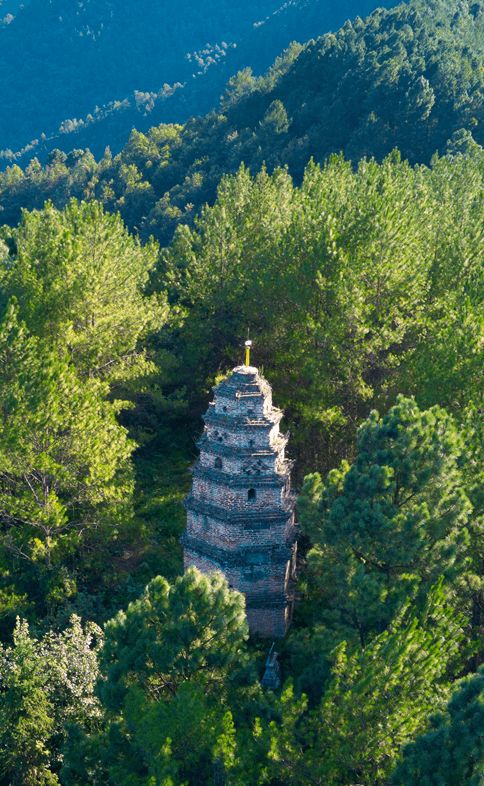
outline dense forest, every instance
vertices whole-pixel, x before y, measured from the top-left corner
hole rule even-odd
[[[19,8],[10,0],[0,12],[5,21],[0,26],[0,85],[3,101],[0,123],[0,166],[16,161],[25,165],[35,153],[42,161],[54,147],[69,152],[74,148],[89,147],[96,156],[102,156],[107,138],[113,151],[118,152],[125,143],[133,126],[142,130],[164,121],[182,122],[217,105],[226,81],[242,68],[251,67],[257,74],[265,71],[277,55],[293,40],[303,41],[341,26],[348,17],[370,13],[378,4],[377,0],[343,0],[334,5],[323,0],[264,0],[240,4],[222,0],[187,0],[183,2],[146,0],[115,2],[107,0],[31,0]],[[395,4],[394,0],[385,0],[381,5]]]
[[[482,385],[483,201],[481,2],[411,0],[406,4],[346,23],[339,32],[288,49],[262,78],[245,71],[229,82],[219,112],[133,134],[121,154],[96,160],[90,151],[54,152],[45,166],[11,167],[0,176],[0,591],[0,786],[484,786],[484,579]],[[240,362],[248,328],[254,340],[254,361],[273,386],[275,403],[284,409],[300,527],[297,596],[294,620],[286,638],[277,642],[282,680],[281,690],[266,690],[260,683],[270,642],[249,636],[242,595],[230,588],[224,576],[183,569],[180,538],[185,526],[184,500],[211,387]]]
[[[43,169],[35,158],[23,172],[17,165],[0,174],[0,221],[17,223],[21,208],[39,208],[48,197],[61,207],[70,196],[98,198],[109,210],[119,210],[127,225],[147,239],[152,234],[164,243],[169,242],[176,224],[189,222],[202,204],[213,201],[220,178],[244,162],[255,174],[264,163],[270,169],[285,164],[299,182],[310,156],[321,163],[329,153],[343,151],[354,163],[364,156],[373,156],[380,160],[396,146],[409,161],[428,164],[435,152],[459,151],[483,142],[482,121],[484,14],[483,2],[461,2],[457,0],[414,0],[389,11],[378,10],[365,21],[348,22],[336,35],[329,34],[303,47],[294,44],[278,59],[264,77],[256,78],[245,69],[229,82],[220,110],[180,125],[161,125],[144,134],[134,131],[121,153],[113,158],[109,149],[97,163],[89,151],[77,150],[68,155],[54,150]]]

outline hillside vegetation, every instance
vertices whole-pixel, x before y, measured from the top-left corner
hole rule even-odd
[[[438,0],[414,0],[389,11],[379,10],[366,19],[349,22],[335,35],[326,35],[302,48],[294,44],[261,79],[244,70],[229,83],[220,111],[190,120],[185,126],[167,125],[154,128],[145,135],[134,132],[121,154],[113,159],[109,152],[97,163],[88,151],[76,151],[69,155],[53,153],[44,169],[35,161],[24,171],[15,166],[0,176],[1,220],[15,224],[23,207],[40,207],[47,197],[60,206],[71,196],[97,198],[110,210],[119,210],[130,228],[147,237],[152,234],[163,242],[169,240],[177,223],[190,221],[204,202],[212,202],[222,174],[236,171],[242,161],[255,173],[265,161],[269,169],[282,164],[299,180],[310,156],[321,162],[330,153],[341,150],[355,162],[364,155],[381,159],[396,146],[410,162],[428,163],[435,152],[460,151],[482,141],[484,1]]]
[[[482,143],[481,2],[412,0],[406,5],[349,22],[337,33],[288,49],[263,78],[244,71],[229,83],[219,113],[134,134],[119,155],[55,151],[44,168],[34,159],[24,171],[13,165],[0,179],[0,398],[0,786],[482,786],[484,769],[484,587],[482,363],[484,149]],[[282,682],[275,691],[260,684],[270,643],[249,635],[243,598],[219,572],[184,571],[180,539],[186,519],[183,503],[212,387],[241,362],[248,328],[254,341],[253,360],[270,383],[284,416],[299,525],[295,615],[286,637],[277,642]]]
[[[182,2],[146,0],[113,3],[108,0],[32,0],[16,12],[11,0],[5,7],[6,26],[0,30],[0,87],[3,98],[0,131],[0,165],[16,161],[26,165],[34,154],[43,160],[55,146],[66,151],[89,146],[96,156],[102,155],[108,141],[113,151],[118,152],[134,127],[144,130],[163,121],[178,122],[216,107],[226,81],[241,68],[252,67],[257,74],[264,71],[280,51],[293,40],[303,40],[339,27],[349,16],[367,14],[378,5],[377,0],[346,0],[337,4],[324,0],[264,0],[240,4],[221,0],[186,0]]]
[[[214,206],[205,208],[193,229],[180,226],[171,245],[160,254],[153,244],[141,245],[96,201],[25,213],[18,228],[4,228],[0,288],[0,624],[6,644],[0,648],[0,771],[6,784],[46,785],[214,784],[290,786],[383,786],[414,786],[413,773],[425,771],[430,717],[438,730],[433,754],[438,760],[449,733],[454,749],[474,750],[460,759],[459,780],[440,780],[446,786],[469,786],[483,756],[478,724],[453,731],[455,713],[478,718],[482,681],[455,682],[479,666],[483,615],[481,494],[482,440],[477,412],[481,404],[482,214],[483,153],[477,151],[413,168],[394,154],[381,163],[362,161],[357,170],[339,156],[322,167],[310,164],[299,187],[284,169],[252,177],[246,169],[223,180]],[[247,645],[243,601],[222,579],[189,572],[183,577],[178,538],[184,526],[181,498],[189,483],[186,471],[211,383],[239,361],[248,325],[256,339],[255,358],[274,386],[275,400],[286,409],[298,488],[308,471],[298,505],[302,527],[297,615],[283,648],[284,692],[275,694],[261,690],[259,644]],[[114,614],[104,634],[96,627]]]

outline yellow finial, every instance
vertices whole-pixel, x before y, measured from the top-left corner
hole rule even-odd
[[[253,343],[250,339],[245,342],[246,354],[245,364],[247,367],[250,366],[250,359],[252,344]]]

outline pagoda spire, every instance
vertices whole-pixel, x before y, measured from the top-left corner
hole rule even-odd
[[[245,365],[246,367],[250,367],[251,354],[251,350],[253,345],[253,341],[248,338],[245,343]]]

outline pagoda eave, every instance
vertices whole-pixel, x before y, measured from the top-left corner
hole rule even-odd
[[[286,484],[289,472],[283,474],[275,473],[264,475],[246,474],[242,476],[234,476],[214,468],[205,466],[197,462],[193,465],[191,470],[194,477],[213,480],[231,488],[236,487],[246,487],[250,485],[255,487],[276,486],[283,488]]]
[[[293,511],[291,507],[272,509],[257,509],[241,512],[237,509],[232,510],[216,505],[214,505],[189,495],[184,501],[184,507],[189,511],[203,515],[207,515],[222,522],[236,526],[245,525],[244,529],[262,529],[271,527],[278,523],[284,524],[288,524],[291,520],[293,516]]]
[[[283,564],[290,559],[292,552],[292,544],[291,540],[286,544],[281,544],[272,548],[270,553],[262,552],[262,559],[256,562],[255,558],[261,557],[261,546],[238,546],[234,549],[218,547],[204,540],[191,536],[185,532],[180,539],[185,550],[207,557],[217,564],[222,571],[225,566],[238,567],[262,567],[271,564]]]
[[[259,449],[252,446],[246,447],[242,447],[219,442],[213,439],[209,439],[207,435],[203,435],[196,443],[197,448],[202,449],[214,454],[229,457],[238,457],[242,456],[259,458],[271,458],[287,446],[288,438],[283,435],[276,444],[272,445],[265,449]]]
[[[203,417],[205,424],[217,425],[239,429],[240,428],[255,428],[253,429],[267,428],[272,429],[274,426],[279,424],[283,417],[283,413],[278,411],[266,415],[262,418],[252,418],[245,416],[230,416],[224,413],[212,411],[210,408]]]

